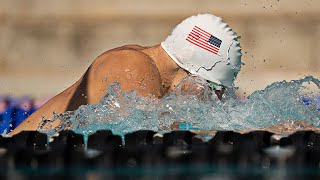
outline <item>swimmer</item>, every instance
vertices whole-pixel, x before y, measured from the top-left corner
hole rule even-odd
[[[160,98],[174,90],[181,80],[190,74],[197,76],[207,81],[216,94],[219,99],[221,99],[225,88],[231,87],[241,67],[241,48],[236,35],[221,18],[210,14],[200,14],[188,18],[181,22],[162,43],[149,47],[144,47],[137,45],[128,45],[120,47],[107,51],[96,58],[81,78],[70,87],[54,97],[45,104],[30,116],[13,131],[9,134],[13,135],[25,130],[36,130],[43,118],[53,119],[53,112],[60,114],[64,112],[76,110],[79,106],[89,104],[96,104],[104,96],[109,84],[115,82],[119,82],[124,92],[134,90],[146,97],[155,97]],[[58,125],[60,121],[55,121],[53,127]],[[188,89],[188,85],[184,87]]]
[[[70,87],[54,97],[35,112],[11,133],[12,135],[24,130],[36,130],[43,117],[53,119],[53,112],[60,113],[76,110],[80,105],[93,104],[98,103],[101,98],[104,97],[108,85],[113,82],[119,82],[124,92],[134,90],[144,96],[153,96],[160,98],[169,93],[178,85],[181,80],[189,74],[196,75],[208,81],[215,90],[218,97],[221,98],[225,87],[231,86],[240,69],[241,63],[241,49],[236,35],[221,18],[210,14],[200,14],[188,18],[181,22],[161,44],[149,47],[144,47],[137,45],[128,45],[120,47],[107,51],[96,58],[81,78]],[[57,120],[54,126],[60,124]]]

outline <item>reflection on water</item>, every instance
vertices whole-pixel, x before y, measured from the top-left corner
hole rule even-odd
[[[320,81],[310,76],[300,80],[276,82],[262,90],[256,91],[247,98],[246,102],[241,102],[235,95],[236,88],[232,88],[228,89],[221,102],[210,89],[205,81],[195,77],[191,76],[184,79],[175,90],[168,95],[160,99],[141,96],[134,91],[130,92],[122,92],[120,84],[114,83],[110,85],[104,98],[99,103],[90,105],[84,105],[72,112],[67,112],[61,115],[56,114],[54,119],[49,121],[44,121],[39,130],[52,134],[64,129],[70,129],[82,134],[86,135],[99,129],[110,129],[116,134],[122,135],[126,133],[142,129],[146,129],[164,132],[172,130],[172,124],[190,124],[192,128],[204,130],[245,130],[269,127],[273,125],[285,122],[288,120],[303,120],[318,126],[319,124],[320,112],[317,108],[316,103],[318,94],[312,90],[306,91],[309,87],[304,84],[312,84],[316,90],[320,91]],[[50,131],[50,123],[58,118],[62,120],[60,126]],[[308,98],[308,105],[305,104],[301,97]]]

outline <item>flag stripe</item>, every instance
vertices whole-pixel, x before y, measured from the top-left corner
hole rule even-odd
[[[209,33],[196,26],[195,26],[188,35],[186,39],[189,42],[199,47],[212,53],[217,54],[219,51],[220,46],[222,41]]]
[[[220,50],[218,48],[209,43],[208,44],[208,40],[205,39],[204,41],[201,37],[201,35],[199,39],[198,36],[200,36],[191,32],[189,35],[190,36],[194,38],[198,41],[202,41],[204,44],[217,51]]]
[[[209,39],[208,41],[212,38],[212,41],[214,42],[209,42],[211,44],[219,48],[220,48],[220,46],[222,42],[219,38],[216,37],[202,29],[196,26],[192,29],[194,30],[198,29],[197,30],[207,34],[208,37],[209,35]]]
[[[196,32],[203,35],[205,37],[209,39],[211,36],[211,35],[204,34],[204,33],[194,28],[192,31],[192,32]]]
[[[189,39],[191,41],[195,42],[200,45],[206,47],[208,49],[209,49],[214,52],[216,53],[219,51],[217,49],[213,48],[212,47],[207,44],[209,43],[204,42],[206,43],[199,41],[198,41],[193,38],[192,39],[192,35],[191,37],[186,38]]]
[[[192,43],[202,48],[205,48],[206,50],[210,50],[210,52],[212,52],[216,54],[217,52],[217,50],[213,49],[210,47],[209,47],[205,44],[200,41],[197,41],[191,37],[188,37],[187,40],[189,40],[190,43],[190,41],[195,43]]]
[[[210,42],[209,43],[213,45],[216,47],[220,47],[221,43],[221,40],[217,38],[214,36],[213,36],[205,31],[197,27],[196,25],[197,28],[195,28],[191,31],[197,30],[198,32],[201,31],[200,33],[202,33],[204,35],[205,32],[207,35],[206,37],[208,37],[208,41],[212,38],[213,40],[213,44]],[[198,30],[196,29],[198,28]]]
[[[217,54],[217,52],[212,50],[213,49],[208,48],[204,46],[203,46],[197,42],[193,41],[192,42],[189,38],[185,40],[189,41],[191,43],[204,49],[215,54]]]
[[[203,49],[215,54],[217,54],[217,53],[207,48],[203,47],[195,42],[191,41],[188,39],[186,39],[186,40],[195,45],[202,48]]]
[[[211,36],[211,34],[196,26],[195,25],[195,29],[197,29],[210,36]]]

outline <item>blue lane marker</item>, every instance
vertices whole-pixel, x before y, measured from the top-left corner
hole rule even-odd
[[[185,122],[179,124],[179,129],[182,130],[201,130],[198,128],[194,128],[191,123]]]

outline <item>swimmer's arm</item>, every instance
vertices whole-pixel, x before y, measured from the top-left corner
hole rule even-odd
[[[42,120],[42,117],[46,118],[51,119],[54,117],[53,112],[57,112],[59,114],[65,112],[69,103],[69,102],[74,94],[74,93],[79,86],[79,85],[82,80],[82,78],[79,80],[70,87],[65,90],[51,99],[37,110],[37,111],[32,114],[10,133],[10,135],[14,135],[24,130],[25,131],[32,131],[37,130],[39,124]],[[59,121],[53,122],[53,126],[57,126],[59,123]]]

